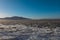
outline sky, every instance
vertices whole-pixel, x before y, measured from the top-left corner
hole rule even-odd
[[[36,19],[51,19],[49,18],[53,19],[57,18],[58,20],[60,17],[60,0],[0,0],[0,18],[13,16],[17,16],[29,18]]]

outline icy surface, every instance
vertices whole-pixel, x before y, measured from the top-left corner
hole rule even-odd
[[[52,31],[50,28],[43,28],[33,27],[29,27],[24,25],[20,25],[16,24],[17,25],[0,25],[0,40],[4,39],[8,39],[9,40],[9,39],[18,40],[60,40],[60,28],[59,27],[55,28],[54,27]]]

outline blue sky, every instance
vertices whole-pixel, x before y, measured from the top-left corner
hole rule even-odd
[[[37,19],[44,19],[49,18],[47,19],[51,18],[55,18],[53,19],[58,18],[60,18],[60,0],[0,0],[0,17],[4,17],[15,16],[19,16],[28,18]]]

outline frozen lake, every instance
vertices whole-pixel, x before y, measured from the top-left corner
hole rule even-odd
[[[19,24],[13,25],[4,25],[0,24],[0,40],[60,40],[60,28],[59,27],[55,28],[52,29],[52,30],[48,28],[42,28],[34,27],[30,27],[23,25],[17,25]]]

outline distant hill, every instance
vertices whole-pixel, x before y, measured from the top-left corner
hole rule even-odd
[[[1,19],[12,20],[29,20],[31,19],[27,18],[16,16],[12,16],[14,17],[10,17],[0,18]]]
[[[1,19],[6,20],[27,20],[30,21],[28,20],[39,21],[60,21],[60,19],[33,19],[22,17],[17,16],[14,16],[10,17],[0,18],[1,21]]]
[[[45,25],[49,23],[53,24],[51,23],[58,24],[60,25],[60,19],[31,19],[23,17],[15,16],[12,17],[10,17],[0,18],[0,24],[20,24],[29,25],[38,24],[39,25],[44,24],[42,25],[46,24]]]

